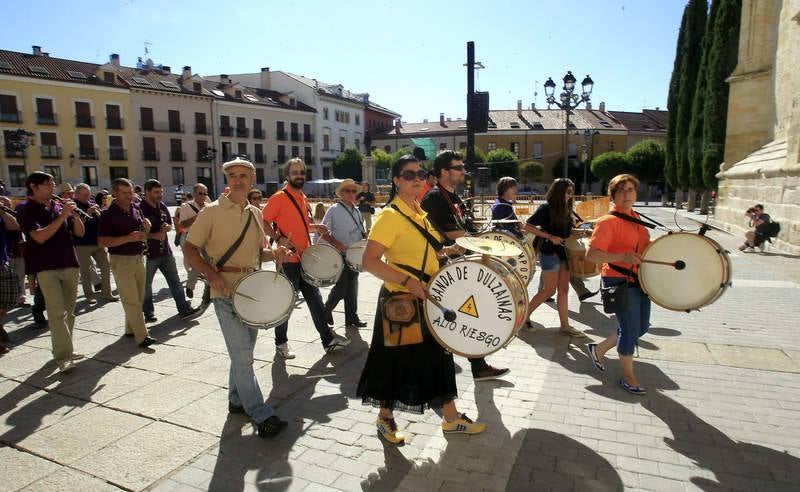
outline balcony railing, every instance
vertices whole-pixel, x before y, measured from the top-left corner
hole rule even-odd
[[[233,127],[231,126],[221,126],[220,129],[220,135],[223,136],[229,137],[233,136]]]
[[[237,127],[236,130],[236,137],[241,138],[249,138],[250,133],[248,128],[241,128]]]
[[[296,132],[291,132],[291,141],[300,141],[300,134]]]
[[[37,120],[37,124],[44,125],[57,125],[58,123],[57,115],[53,113],[40,113],[36,113]]]
[[[95,126],[95,121],[93,116],[89,116],[75,115],[75,127],[94,128]]]
[[[287,133],[284,131],[278,130],[276,133],[276,139],[280,141],[283,141],[287,140]]]
[[[140,121],[140,130],[147,131],[163,132],[176,133],[185,133],[185,128],[184,124],[180,123],[171,124],[170,122],[158,122]]]
[[[255,154],[254,157],[254,162],[262,164],[266,162],[266,155],[264,154]]]
[[[24,149],[17,149],[6,145],[5,150],[5,156],[8,157],[18,157],[23,158],[27,157],[27,155]]]
[[[203,151],[197,151],[196,156],[196,160],[199,162],[210,162],[212,159],[211,155],[206,151],[205,150]],[[228,160],[227,158],[226,161]]]
[[[303,137],[303,141],[306,142],[312,142],[314,141],[314,137],[313,134],[305,134],[304,132]]]
[[[236,156],[236,154],[228,153],[223,153],[223,161],[227,162],[228,161],[233,160]]]
[[[175,151],[171,150],[170,153],[170,161],[177,162],[182,162],[186,160],[186,153],[181,151]]]
[[[206,126],[195,126],[194,133],[198,135],[208,135],[211,133],[209,128]]]
[[[62,158],[62,148],[58,146],[48,145],[40,146],[41,156],[44,159],[58,159]]]
[[[279,154],[278,153],[277,158],[278,165],[283,165],[288,159],[286,154]]]
[[[0,115],[0,122],[7,122],[22,123],[22,112],[2,112]]]
[[[262,129],[254,129],[253,132],[253,138],[260,139],[264,139],[265,137],[265,131]]]
[[[94,160],[98,159],[98,149],[94,148],[79,148],[79,159],[89,159]]]
[[[145,161],[160,161],[160,152],[155,150],[151,151],[146,150],[142,152],[142,159]]]
[[[309,166],[313,164],[313,157],[309,155],[305,155],[303,159],[306,165]]]
[[[127,150],[123,148],[109,148],[108,152],[110,160],[127,160]]]
[[[109,129],[123,129],[125,128],[124,123],[124,119],[122,118],[106,118],[106,128]]]

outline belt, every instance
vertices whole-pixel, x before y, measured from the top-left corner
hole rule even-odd
[[[218,270],[218,272],[233,273],[249,273],[253,272],[258,269],[254,267],[238,267],[224,266]]]

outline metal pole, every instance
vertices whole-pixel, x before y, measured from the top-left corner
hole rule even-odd
[[[472,40],[467,43],[467,93],[467,145],[466,166],[468,170],[473,171],[475,158],[474,154],[475,136],[473,113],[473,106],[472,102],[474,97],[474,66],[475,62],[474,43]]]
[[[564,164],[564,170],[563,177],[568,178],[568,149],[569,124],[570,108],[569,102],[567,102],[565,107],[566,115],[565,133],[564,140],[564,152],[563,156]]]

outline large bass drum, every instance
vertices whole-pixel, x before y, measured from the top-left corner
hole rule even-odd
[[[258,271],[247,274],[237,281],[233,288],[232,302],[234,311],[244,324],[258,328],[268,329],[273,328],[285,321],[288,320],[295,304],[296,293],[289,279],[281,273],[270,271]]]
[[[519,247],[523,251],[518,257],[504,257],[498,258],[509,266],[520,278],[525,286],[529,284],[535,272],[535,257],[531,242],[518,239],[510,233],[503,231],[489,231],[478,234],[478,237],[491,239]]]
[[[512,340],[527,317],[528,301],[526,287],[515,273],[503,262],[494,257],[477,255],[469,255],[447,263],[433,276],[428,284],[429,294],[443,306],[452,309],[456,314],[455,321],[447,321],[439,308],[429,301],[425,301],[425,316],[431,332],[438,342],[450,352],[467,357],[483,357],[500,349]]]
[[[689,311],[706,306],[716,301],[731,285],[732,268],[728,253],[719,243],[703,235],[681,232],[662,236],[652,241],[644,251],[642,257],[644,261],[639,267],[638,275],[642,289],[657,305],[675,311]],[[664,262],[669,264],[648,263],[648,261]],[[683,262],[676,267],[671,265],[677,262]]]

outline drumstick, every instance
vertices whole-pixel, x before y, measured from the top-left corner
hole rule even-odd
[[[685,261],[679,260],[672,262],[668,262],[642,259],[641,262],[668,266],[672,266],[677,270],[681,270],[685,269],[686,265]]]
[[[451,309],[447,308],[443,306],[434,298],[426,291],[426,298],[433,304],[441,310],[444,316],[445,320],[451,322],[455,321],[456,317],[456,313]]]
[[[234,295],[238,295],[245,298],[255,302],[260,302],[259,300],[255,298],[240,292],[236,291],[235,290]]]

